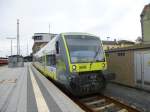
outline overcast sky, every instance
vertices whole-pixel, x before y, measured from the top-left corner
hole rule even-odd
[[[137,37],[137,36],[141,36],[140,15],[143,8],[146,4],[150,3],[150,0],[0,0],[0,56],[10,55],[10,40],[7,40],[6,37],[16,37],[16,20],[20,18],[20,35],[21,53],[26,56],[27,52],[27,42],[29,45],[29,52],[31,52],[33,43],[32,37],[34,33],[44,33],[49,32],[49,23],[51,27],[51,33],[70,32],[86,32],[98,35],[103,39],[109,36],[112,39],[116,38],[117,40],[123,39],[130,40],[134,41]],[[16,54],[16,41],[13,41],[13,54]]]

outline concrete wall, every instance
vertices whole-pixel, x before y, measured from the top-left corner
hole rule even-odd
[[[127,85],[131,86],[135,86],[134,70],[134,52],[132,51],[116,51],[118,52],[113,52],[107,53],[107,54],[108,70],[116,74],[116,79],[114,81],[118,83]]]
[[[149,74],[150,70],[150,44],[145,44],[141,45],[137,45],[126,48],[122,48],[110,50],[106,52],[106,56],[108,65],[108,71],[109,71],[116,74],[116,79],[114,80],[113,81],[118,83],[134,87],[138,87],[137,81],[141,78],[143,79],[140,79],[145,81],[146,82],[150,82],[150,78]],[[139,86],[140,88],[145,86],[146,84],[144,83],[141,87],[141,85]],[[150,85],[149,88],[150,90]]]

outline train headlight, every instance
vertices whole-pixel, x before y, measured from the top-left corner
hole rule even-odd
[[[76,70],[76,65],[73,65],[72,68],[74,70]]]
[[[105,63],[104,64],[103,62],[102,67],[105,68]]]

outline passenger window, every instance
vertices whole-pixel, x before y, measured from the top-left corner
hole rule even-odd
[[[57,40],[56,45],[56,54],[59,54],[59,42]]]
[[[52,65],[56,65],[56,55],[53,55],[53,60]]]
[[[56,64],[56,59],[54,53],[53,55],[49,55],[45,56],[47,57],[47,66],[57,65]]]

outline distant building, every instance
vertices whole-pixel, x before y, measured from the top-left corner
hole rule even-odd
[[[132,46],[135,44],[134,42],[126,40],[121,40],[117,41],[116,40],[112,41],[102,41],[104,50],[108,50],[112,49],[125,47]]]
[[[32,55],[28,55],[30,56],[25,56],[24,58],[24,62],[32,62],[33,58]]]
[[[136,43],[131,41],[125,40],[119,40],[118,43],[120,47],[125,47],[132,46]]]
[[[116,40],[112,41],[102,41],[104,50],[110,50],[108,49],[118,48],[119,46]]]
[[[23,56],[19,55],[12,55],[8,57],[8,67],[12,68],[15,67],[24,67],[24,61]]]
[[[34,36],[31,38],[34,40],[34,44],[32,48],[33,53],[36,53],[38,51],[48,43],[51,39],[57,35],[58,34],[46,33],[34,33]]]
[[[145,6],[140,16],[141,16],[141,22],[142,36],[142,41],[145,43],[150,43],[150,4],[146,5]]]

